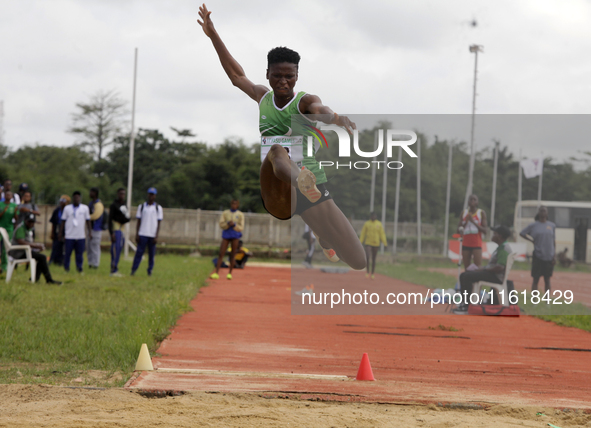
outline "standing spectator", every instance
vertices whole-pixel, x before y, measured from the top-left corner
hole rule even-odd
[[[375,279],[375,274],[374,276],[377,253],[380,246],[380,240],[387,248],[387,242],[385,232],[381,222],[377,220],[377,216],[373,211],[370,215],[370,219],[363,226],[360,238],[361,243],[365,246],[366,254],[366,278],[370,278],[370,258],[371,260],[371,279]]]
[[[81,204],[81,192],[75,191],[72,197],[72,204],[64,207],[62,215],[63,226],[60,231],[62,240],[65,238],[65,257],[63,265],[66,271],[69,272],[70,268],[71,254],[74,249],[75,257],[77,271],[82,273],[83,269],[83,255],[85,248],[87,230],[90,237],[90,215],[88,206]]]
[[[29,214],[20,225],[15,229],[12,241],[12,245],[26,245],[31,247],[32,253],[32,258],[37,262],[36,281],[38,281],[41,274],[43,274],[48,284],[52,284],[61,285],[62,283],[53,279],[48,267],[46,256],[40,253],[45,249],[44,244],[34,243],[33,240],[33,231],[36,219],[35,214]],[[25,258],[26,256],[25,250],[12,250],[10,256],[16,259]]]
[[[459,221],[457,232],[463,235],[462,242],[462,256],[465,270],[473,263],[480,268],[482,261],[482,234],[486,234],[487,220],[485,212],[478,208],[478,198],[475,194],[471,194],[468,200],[468,208],[463,211]]]
[[[551,288],[550,279],[553,273],[554,266],[556,262],[555,251],[556,246],[555,239],[555,231],[556,225],[552,222],[548,220],[548,209],[544,206],[540,206],[536,216],[536,220],[521,231],[520,236],[534,244],[531,272],[533,280],[532,287],[532,291],[537,290],[540,277],[544,277],[545,286],[546,292],[550,292]]]
[[[215,272],[211,274],[210,279],[219,279],[219,270],[223,261],[228,245],[231,245],[230,261],[229,266],[229,272],[227,275],[227,279],[232,279],[232,275],[231,273],[235,263],[235,259],[236,251],[238,247],[239,241],[242,236],[242,231],[244,227],[244,216],[242,212],[238,210],[240,202],[234,198],[230,205],[230,209],[224,211],[220,217],[219,224],[223,230],[222,235],[222,240]]]
[[[4,201],[6,200],[6,196],[5,193],[10,190],[12,197],[7,201],[17,204],[17,207],[21,202],[19,194],[14,194],[12,191],[12,182],[11,180],[7,178],[4,182],[3,187],[3,191],[1,195],[1,200]]]
[[[21,183],[19,186],[18,193],[17,193],[22,203],[23,196],[25,191],[29,190],[29,187],[27,183]]]
[[[34,214],[36,216],[40,216],[40,213],[38,209],[37,205],[32,202],[32,195],[30,190],[26,189],[22,194],[21,203],[18,208],[19,214],[16,222],[16,226],[22,223],[30,214]]]
[[[100,247],[103,228],[103,223],[105,220],[103,216],[105,211],[102,203],[99,198],[99,189],[94,187],[90,189],[90,197],[91,201],[88,206],[90,214],[91,228],[88,245],[88,255],[87,253],[89,269],[98,269],[100,263],[101,247]]]
[[[126,190],[120,187],[117,191],[117,199],[111,204],[109,212],[109,231],[111,239],[111,276],[122,276],[118,271],[118,265],[122,248],[124,244],[124,239],[122,230],[122,226],[130,221],[130,212],[125,204],[126,194]]]
[[[156,247],[159,231],[160,223],[163,219],[163,212],[162,207],[155,202],[157,193],[157,189],[151,186],[148,190],[147,201],[138,206],[136,216],[137,220],[136,235],[137,250],[134,259],[132,267],[131,275],[134,275],[140,264],[146,247],[148,247],[149,262],[147,272],[150,277],[153,270]]]
[[[306,242],[308,248],[305,260],[301,263],[308,269],[314,268],[311,263],[315,248],[316,238],[313,232],[309,226],[305,223],[304,233],[302,237]]]
[[[60,239],[62,222],[61,219],[64,207],[70,203],[70,197],[67,195],[61,195],[58,206],[55,208],[49,221],[52,225],[51,235],[50,235],[52,242],[52,250],[49,262],[50,265],[51,263],[62,266],[64,257],[64,242]]]
[[[18,207],[16,203],[10,202],[13,199],[12,190],[5,190],[5,200],[0,203],[0,226],[6,230],[8,235],[8,239],[11,239],[14,228],[14,222],[18,215]],[[1,252],[1,267],[2,271],[6,271],[8,264],[8,258],[2,241],[0,238]]]

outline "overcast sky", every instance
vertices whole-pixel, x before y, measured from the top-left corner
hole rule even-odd
[[[283,45],[301,52],[299,83],[295,88],[319,95],[335,111],[348,114],[467,114],[471,113],[474,57],[467,49],[473,43],[484,45],[484,53],[479,55],[477,112],[488,114],[590,114],[591,106],[591,0],[554,1],[536,0],[442,1],[390,1],[310,0],[288,1],[253,0],[208,2],[217,30],[250,79],[265,84],[266,54],[271,47]],[[117,89],[123,98],[131,102],[134,47],[139,48],[136,125],[140,127],[156,128],[173,138],[170,126],[193,129],[198,139],[214,145],[227,137],[239,137],[249,144],[258,141],[257,105],[228,82],[211,44],[197,23],[199,2],[182,0],[165,1],[145,0],[0,0],[0,100],[4,101],[4,143],[14,149],[26,144],[70,145],[75,138],[65,132],[76,104],[100,90]],[[576,156],[579,150],[590,150],[589,133],[565,144],[505,141],[516,154],[521,147],[525,156],[537,156],[540,150],[558,158]],[[491,144],[489,136],[479,136],[477,127],[476,142],[478,148]]]

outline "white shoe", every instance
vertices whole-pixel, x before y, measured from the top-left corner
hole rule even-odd
[[[324,249],[323,247],[323,251],[325,255],[330,261],[335,263],[339,261],[340,260],[336,253],[333,249]]]
[[[298,187],[300,191],[310,202],[315,203],[321,198],[322,194],[319,190],[316,185],[316,178],[314,174],[308,169],[306,167],[302,167],[297,179]]]
[[[109,276],[114,277],[123,277],[124,275],[118,272],[114,272],[109,274],[111,275]]]

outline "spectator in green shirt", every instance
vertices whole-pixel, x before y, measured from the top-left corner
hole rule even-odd
[[[495,228],[490,228],[493,232],[492,241],[499,245],[492,255],[487,266],[473,271],[467,271],[461,274],[459,279],[460,283],[462,298],[462,302],[458,305],[458,309],[454,310],[454,314],[467,314],[468,310],[469,296],[472,292],[472,287],[474,283],[481,281],[502,284],[504,279],[508,256],[512,253],[512,250],[506,241],[511,236],[511,232],[506,226],[499,226]]]
[[[4,201],[0,202],[0,226],[6,230],[9,238],[12,236],[14,228],[14,223],[18,216],[18,204],[10,202],[13,197],[12,190],[5,190],[4,197]],[[3,242],[2,244],[1,267],[3,272],[7,269],[8,263],[7,256]]]
[[[36,219],[35,215],[31,213],[25,219],[15,230],[12,240],[12,245],[26,245],[31,247],[32,253],[32,258],[37,262],[36,281],[38,281],[42,273],[43,274],[48,284],[52,284],[61,285],[62,283],[53,279],[49,270],[46,256],[40,253],[45,249],[43,244],[33,242],[33,231]],[[10,255],[15,259],[25,258],[26,254],[25,250],[11,250]]]

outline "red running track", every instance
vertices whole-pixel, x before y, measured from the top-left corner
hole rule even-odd
[[[146,390],[183,391],[257,392],[266,394],[349,401],[423,403],[458,403],[465,406],[486,406],[496,403],[516,405],[540,405],[561,408],[591,409],[591,351],[591,334],[577,329],[562,327],[528,316],[516,318],[430,315],[297,316],[290,313],[290,268],[247,267],[244,271],[235,270],[233,281],[220,279],[203,288],[191,303],[194,311],[184,315],[158,350],[160,356],[153,359],[156,371],[142,373],[127,384],[129,388]],[[376,382],[354,381],[363,352],[368,352]],[[424,288],[378,275],[375,282],[424,292]],[[350,272],[338,276],[339,283],[358,284],[366,280],[361,272]],[[534,349],[543,347],[581,349],[576,351]],[[456,331],[441,330],[440,326],[453,327]]]

